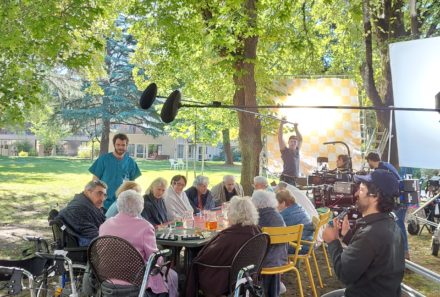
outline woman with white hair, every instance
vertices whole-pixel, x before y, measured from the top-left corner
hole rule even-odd
[[[247,240],[260,233],[261,229],[258,226],[258,212],[249,197],[243,197],[235,196],[230,201],[230,206],[228,216],[230,227],[222,231],[215,236],[210,241],[198,254],[194,260],[195,261],[210,265],[223,266],[227,266],[231,265],[234,257],[240,248]],[[229,272],[225,269],[217,269],[206,267],[202,267],[197,265],[192,267],[188,276],[186,292],[186,296],[195,296],[195,279],[194,275],[196,268],[198,277],[199,287],[203,292],[205,296],[217,296],[228,295],[229,291]]]
[[[99,228],[99,236],[110,235],[119,237],[126,240],[140,252],[145,262],[152,253],[158,250],[156,242],[154,227],[147,221],[139,216],[144,207],[144,203],[141,195],[137,192],[133,190],[128,190],[123,192],[119,195],[116,203],[119,211],[117,215],[105,221]],[[169,292],[169,296],[177,296],[177,275],[175,271],[170,270],[167,284],[164,280],[161,274],[149,277],[148,286],[154,294],[159,294]],[[117,285],[128,285],[126,282],[115,280],[112,282]]]
[[[209,181],[208,177],[204,176],[197,176],[192,187],[191,187],[185,191],[190,203],[194,210],[194,213],[198,213],[203,210],[211,210],[215,207],[215,203],[213,197],[211,193],[208,189]]]
[[[252,201],[257,209],[259,214],[259,227],[284,227],[285,223],[279,212],[277,211],[278,203],[274,193],[263,190],[255,190],[252,196]],[[271,244],[263,263],[263,267],[274,267],[286,264],[287,258],[287,246],[284,244]],[[263,285],[266,297],[277,297],[280,293],[280,274],[275,275],[269,275],[263,276]]]
[[[167,186],[167,182],[163,177],[158,177],[153,181],[147,190],[144,196],[144,208],[140,215],[154,226],[160,225],[169,221],[167,214],[167,209],[163,197]]]

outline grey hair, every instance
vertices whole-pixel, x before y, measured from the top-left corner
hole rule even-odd
[[[208,185],[209,183],[209,178],[205,176],[200,175],[196,177],[194,181],[193,186],[196,186],[204,184]]]
[[[150,185],[146,191],[147,196],[148,194],[152,193],[154,187],[163,186],[165,189],[167,186],[167,180],[161,177],[159,177],[154,180],[153,181]]]
[[[228,213],[228,218],[231,225],[240,224],[243,226],[252,225],[257,225],[259,217],[258,212],[251,200],[249,196],[239,197],[241,196],[234,196],[230,201],[230,205]]]
[[[287,189],[288,184],[286,182],[282,181],[280,181],[277,186],[275,190],[275,192],[282,191],[280,190]]]
[[[235,182],[235,176],[231,175],[225,175],[223,178],[223,182],[225,182],[231,179]]]
[[[144,207],[144,202],[142,197],[140,193],[139,193],[134,190],[128,190],[119,194],[117,201],[116,199],[117,206],[119,213],[123,213],[133,217],[135,217],[139,216],[142,211]]]
[[[276,198],[274,193],[266,191],[267,190],[257,190],[253,192],[252,197],[252,201],[257,209],[264,208],[268,208],[268,207],[276,209],[278,206],[278,202]]]
[[[104,182],[98,179],[94,180],[93,180],[87,183],[84,189],[86,191],[92,191],[98,186],[102,187],[106,189],[108,188],[107,184]]]
[[[268,181],[266,177],[262,176],[255,176],[253,180],[254,182],[254,184],[261,184],[263,185],[268,186]]]

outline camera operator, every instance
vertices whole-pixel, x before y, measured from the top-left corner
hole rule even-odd
[[[360,182],[359,191],[355,194],[358,196],[357,205],[358,210],[362,213],[363,217],[357,220],[355,230],[350,230],[347,215],[342,223],[334,218],[333,227],[327,226],[323,234],[324,241],[328,243],[329,250],[338,279],[346,285],[346,289],[334,291],[322,296],[329,297],[350,297],[354,296],[395,297],[400,296],[400,287],[404,274],[405,264],[402,234],[395,221],[394,216],[389,213],[393,210],[395,199],[399,194],[399,183],[393,174],[386,170],[378,169],[366,176],[355,176],[355,182]],[[347,248],[343,249],[341,241],[348,244]],[[340,239],[340,232],[343,237]]]
[[[396,215],[398,219],[397,223],[401,230],[403,236],[404,244],[405,258],[409,260],[410,259],[408,239],[406,227],[405,223],[405,219],[407,211],[407,206],[404,204],[396,205],[393,211]],[[366,157],[368,163],[370,168],[375,170],[380,169],[386,170],[392,173],[398,180],[402,180],[396,168],[391,164],[387,162],[381,161],[379,155],[371,151]]]
[[[283,128],[285,123],[285,119],[284,117],[280,123],[278,134],[278,139],[281,156],[283,163],[283,171],[281,175],[280,180],[292,185],[296,186],[295,178],[299,176],[300,152],[301,147],[303,139],[301,134],[298,128],[298,124],[294,124],[295,135],[290,135],[288,142],[288,147],[283,138]]]

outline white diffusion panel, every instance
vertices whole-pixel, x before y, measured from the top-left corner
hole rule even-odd
[[[396,43],[390,45],[390,53],[393,89],[395,106],[400,107],[425,108],[435,108],[435,96],[440,90],[440,37]],[[440,169],[440,113],[434,112],[396,111],[395,114],[400,166],[421,168]]]

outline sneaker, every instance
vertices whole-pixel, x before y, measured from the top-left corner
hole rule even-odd
[[[280,294],[282,294],[286,293],[287,290],[286,287],[283,282],[280,281]]]

